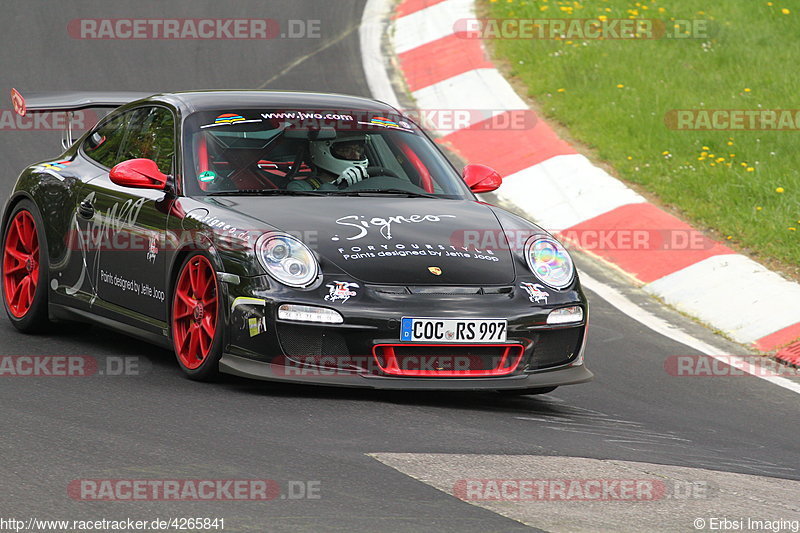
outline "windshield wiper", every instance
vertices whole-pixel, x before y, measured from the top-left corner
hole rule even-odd
[[[358,196],[364,193],[371,195],[379,194],[394,195],[403,195],[409,197],[414,197],[429,198],[442,199],[442,197],[433,194],[416,192],[395,188],[389,188],[387,189],[363,189],[350,191],[346,190],[338,191],[331,191],[331,194],[340,195],[351,195]]]
[[[208,193],[209,196],[237,196],[242,195],[265,196],[279,196],[283,195],[290,196],[325,196],[326,193],[317,191],[299,190],[269,189],[245,189],[243,190],[220,191]]]

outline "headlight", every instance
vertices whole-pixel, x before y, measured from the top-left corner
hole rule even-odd
[[[269,233],[263,235],[257,240],[255,248],[257,257],[268,273],[283,284],[293,287],[305,287],[316,279],[318,272],[318,265],[314,256],[307,246],[298,239],[285,234]]]
[[[536,277],[545,284],[556,289],[562,289],[571,284],[574,274],[574,268],[572,260],[565,248],[558,242],[551,238],[534,237],[529,240],[525,248],[525,256],[529,267]]]

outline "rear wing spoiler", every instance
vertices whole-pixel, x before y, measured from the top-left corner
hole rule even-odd
[[[72,132],[72,113],[77,110],[92,108],[115,108],[131,102],[152,96],[154,93],[136,92],[106,92],[84,91],[31,93],[23,97],[19,91],[11,89],[11,99],[14,111],[21,116],[25,116],[28,111],[40,112],[67,111],[66,131],[62,137],[62,146],[66,149],[73,145]]]

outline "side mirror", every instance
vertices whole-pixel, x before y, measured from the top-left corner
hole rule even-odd
[[[479,164],[470,164],[465,166],[462,172],[462,178],[473,193],[484,193],[493,191],[500,187],[502,183],[502,178],[499,173],[487,166]]]
[[[141,158],[139,159],[133,159],[122,162],[112,168],[109,175],[112,182],[121,186],[135,188],[164,190],[168,176],[159,171],[157,164],[153,160]]]

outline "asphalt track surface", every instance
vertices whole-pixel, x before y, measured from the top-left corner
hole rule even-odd
[[[561,388],[546,396],[509,399],[492,394],[375,392],[275,385],[229,377],[210,385],[184,380],[171,353],[102,329],[57,326],[46,336],[28,336],[17,333],[6,319],[0,320],[0,355],[90,355],[100,357],[139,356],[142,370],[139,376],[70,378],[0,378],[0,517],[59,519],[224,517],[229,531],[510,531],[530,528],[500,514],[466,503],[383,464],[368,453],[531,455],[626,460],[800,480],[799,395],[753,377],[688,378],[670,376],[663,367],[668,356],[695,354],[692,349],[657,335],[590,292],[591,310],[587,365],[597,374],[594,383]],[[363,1],[182,2],[7,2],[0,3],[0,94],[5,98],[12,86],[24,91],[65,90],[121,90],[164,91],[210,88],[304,89],[368,95],[358,49],[358,30]],[[225,41],[144,41],[76,40],[67,36],[67,22],[79,18],[223,17],[321,20],[321,38]],[[290,481],[319,482],[321,498],[264,502],[79,502],[67,496],[69,481],[81,479],[274,479],[284,486]],[[5,195],[23,166],[59,154],[58,133],[0,131],[0,189]],[[617,286],[635,301],[731,354],[745,351],[664,309],[584,258],[579,258],[579,266],[604,282]],[[776,503],[797,496],[777,493]]]

